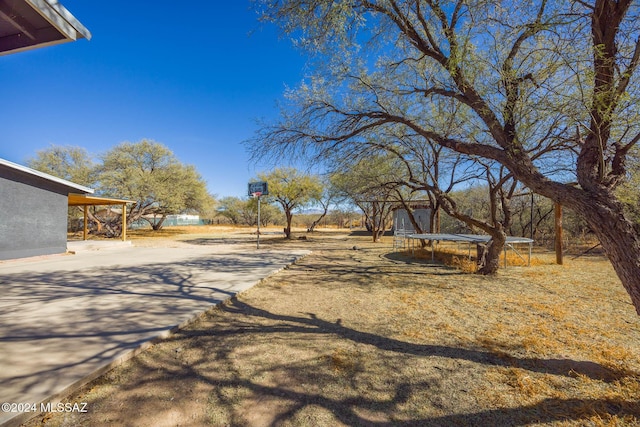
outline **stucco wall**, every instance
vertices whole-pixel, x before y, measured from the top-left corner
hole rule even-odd
[[[40,255],[62,253],[66,252],[67,233],[68,189],[59,184],[13,170],[0,167],[0,259],[9,259]]]

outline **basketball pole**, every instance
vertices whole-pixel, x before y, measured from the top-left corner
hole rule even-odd
[[[260,213],[261,205],[260,207],[261,201],[261,194],[257,193],[257,244],[257,249],[260,249]]]

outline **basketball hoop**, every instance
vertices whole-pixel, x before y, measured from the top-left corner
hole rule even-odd
[[[248,182],[248,194],[252,197],[257,198],[257,230],[256,234],[257,238],[257,249],[260,249],[260,214],[261,196],[264,195],[268,196],[269,195],[267,182],[259,181],[261,182]]]

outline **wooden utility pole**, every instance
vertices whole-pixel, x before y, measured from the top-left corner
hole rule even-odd
[[[531,226],[530,231],[530,237],[532,241],[534,238],[534,195],[533,191],[530,191],[531,198],[530,209],[530,222]]]
[[[558,203],[555,203],[555,210],[554,208],[555,216],[555,242],[556,262],[559,266],[563,264],[563,254],[562,231],[562,205]]]
[[[122,231],[121,233],[122,241],[126,241],[127,235],[127,208],[126,203],[122,203]]]
[[[83,240],[86,241],[88,237],[88,205],[84,205],[83,214]]]

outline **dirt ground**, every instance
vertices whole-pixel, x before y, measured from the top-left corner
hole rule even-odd
[[[453,426],[552,425],[563,426],[640,425],[640,319],[607,260],[599,254],[566,260],[563,266],[555,265],[553,254],[535,253],[533,266],[502,269],[497,277],[481,277],[392,250],[391,237],[375,245],[368,238],[335,231],[309,234],[306,240],[283,241],[278,235],[264,236],[262,245],[302,247],[315,251],[226,304],[209,312],[196,322],[97,379],[65,401],[87,404],[87,413],[44,414],[32,420],[27,426]],[[211,244],[223,241],[254,247],[250,233],[231,229],[211,234],[164,233],[162,238],[134,237],[137,245],[164,244],[183,245],[200,238]]]

